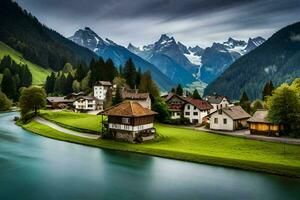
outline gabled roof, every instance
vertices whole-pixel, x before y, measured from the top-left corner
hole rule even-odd
[[[123,91],[122,94],[123,99],[130,100],[145,100],[149,98],[149,93],[141,93],[133,92]]]
[[[225,98],[229,101],[226,96],[215,94],[213,95],[212,95],[205,97],[205,100],[212,104],[217,104],[221,103],[224,98]]]
[[[94,85],[97,86],[112,86],[112,84],[108,81],[99,81]]]
[[[193,105],[197,107],[198,109],[202,111],[203,110],[209,110],[213,108],[213,106],[209,103],[203,100],[199,99],[185,98],[185,99],[188,103]]]
[[[163,97],[167,103],[167,101],[168,101],[174,97],[176,97],[182,100],[183,101],[187,102],[186,98],[178,95],[174,93],[170,93],[167,95],[163,96]]]
[[[116,116],[133,117],[137,117],[148,116],[157,114],[157,113],[149,109],[145,108],[138,103],[139,102],[130,101],[126,101],[109,108],[104,111],[99,114],[101,114],[109,116]]]
[[[98,100],[96,97],[92,96],[80,96],[76,98],[75,101],[80,100],[78,99],[91,100]]]
[[[252,116],[246,112],[241,106],[232,106],[230,107],[220,109],[223,111],[221,112],[223,112],[232,119],[234,120],[250,118]],[[215,113],[220,111],[221,110],[216,110],[216,111],[210,114],[210,116]]]
[[[51,102],[52,103],[70,103],[74,101],[75,100],[65,99],[65,97],[46,97],[47,101]]]
[[[263,123],[272,123],[267,119],[268,111],[266,110],[257,110],[251,118],[246,121],[250,122]]]

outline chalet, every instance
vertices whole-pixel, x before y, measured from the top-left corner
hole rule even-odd
[[[247,121],[251,116],[246,111],[245,112],[241,106],[233,106],[229,107],[225,107],[215,111],[209,115],[210,125],[210,129],[215,130],[222,130],[231,131],[239,129],[247,128]]]
[[[280,134],[284,129],[283,125],[276,124],[272,123],[267,119],[268,111],[266,110],[257,110],[251,118],[247,121],[249,125],[250,133],[252,134],[256,134],[272,136],[280,136]]]
[[[105,100],[106,96],[106,95],[108,88],[112,88],[112,84],[108,81],[101,81],[97,82],[94,86],[94,98],[95,96],[98,100],[103,101]]]
[[[204,100],[210,103],[213,107],[210,112],[212,113],[216,111],[217,110],[224,108],[226,108],[232,106],[232,105],[227,97],[226,97],[222,95],[214,94],[209,96],[208,96],[204,98]]]
[[[80,96],[84,96],[87,95],[83,92],[74,93],[76,92],[69,94],[65,97],[63,98],[67,99],[71,99],[69,100],[73,99],[74,99],[74,100]]]
[[[46,107],[48,108],[55,109],[64,109],[72,107],[72,105],[74,100],[70,99],[66,99],[65,97],[47,97],[46,99],[47,103]]]
[[[169,112],[170,112],[172,120],[173,119],[177,119],[181,118],[182,115],[183,117],[183,112],[185,104],[187,103],[186,98],[178,95],[174,93],[169,93],[169,94],[162,97],[166,103],[168,107]]]
[[[154,117],[156,113],[149,109],[144,107],[137,102],[131,101],[125,101],[102,112],[100,114],[108,116],[107,126],[107,131],[112,134],[115,139],[124,141],[133,142],[139,142],[147,140],[154,139],[155,130],[153,126],[154,121]],[[103,123],[103,127],[105,126]]]
[[[186,104],[184,105],[184,109],[183,114],[185,118],[189,118],[191,124],[200,124],[203,122],[203,118],[207,116],[210,112],[210,110],[214,107],[207,102],[203,100],[199,99],[197,99],[185,98]]]
[[[132,92],[124,90],[122,93],[122,96],[123,100],[128,101],[133,101],[137,102],[145,108],[151,109],[151,99],[149,93],[138,93],[138,91],[136,90]]]
[[[81,96],[75,99],[73,103],[73,104],[77,112],[78,111],[90,111],[99,110],[103,110],[103,102],[96,98],[97,97],[91,96]]]

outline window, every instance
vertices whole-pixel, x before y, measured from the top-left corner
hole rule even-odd
[[[187,109],[190,109],[190,105],[187,105]]]
[[[185,115],[188,116],[190,115],[190,112],[185,112]]]
[[[130,118],[124,118],[126,117],[122,118],[122,123],[125,124],[130,124]]]
[[[195,105],[194,108],[195,111],[197,109]]]
[[[219,107],[217,104],[217,109],[218,111]]]
[[[227,124],[227,119],[225,117],[223,120],[223,124]]]
[[[214,123],[217,124],[218,124],[218,118],[214,118]]]
[[[194,117],[195,116],[198,116],[198,112],[193,112]]]

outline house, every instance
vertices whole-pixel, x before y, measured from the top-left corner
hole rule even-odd
[[[151,99],[149,93],[138,93],[138,91],[136,90],[133,92],[128,91],[124,90],[122,93],[122,96],[123,100],[128,101],[135,101],[137,102],[145,108],[151,109]]]
[[[68,99],[75,99],[79,97],[79,96],[83,96],[87,95],[83,92],[77,92],[79,93],[72,92],[74,93],[69,94],[65,97],[63,98]]]
[[[247,121],[251,116],[246,111],[245,112],[241,106],[233,106],[229,107],[225,107],[215,111],[209,115],[210,127],[210,129],[215,130],[222,130],[231,131],[239,129],[247,128]]]
[[[204,98],[204,100],[210,103],[213,107],[210,112],[212,113],[216,111],[217,110],[224,108],[233,106],[230,102],[228,98],[222,95],[219,95],[215,93],[212,95],[208,96]]]
[[[95,97],[100,100],[103,101],[105,100],[106,96],[106,95],[108,88],[112,88],[112,84],[108,81],[101,81],[97,82],[94,86],[94,97]]]
[[[210,112],[210,110],[214,107],[207,102],[203,100],[199,99],[185,98],[186,104],[184,105],[184,109],[183,113],[184,117],[189,119],[191,124],[200,124],[203,122],[203,118],[207,116]]]
[[[154,117],[157,113],[147,108],[145,108],[137,102],[133,101],[125,101],[102,112],[100,114],[108,116],[107,126],[107,131],[112,134],[115,139],[125,141],[132,142],[149,140],[154,138],[155,130],[153,126],[154,121]],[[103,123],[103,127],[105,126]]]
[[[103,102],[96,98],[97,97],[91,96],[81,96],[75,99],[73,103],[74,106],[77,111],[90,111],[99,110],[103,110]]]
[[[247,121],[249,125],[250,133],[252,134],[256,134],[272,136],[279,136],[280,134],[284,129],[283,125],[276,124],[272,123],[267,119],[268,111],[266,110],[257,110],[251,118]]]
[[[174,93],[169,93],[168,95],[162,96],[162,97],[166,103],[171,116],[171,119],[178,119],[182,117],[180,116],[183,116],[184,105],[187,103],[186,98],[185,98]]]
[[[65,97],[47,97],[46,99],[47,103],[46,107],[48,108],[55,109],[63,109],[67,108],[72,107],[73,103],[74,100],[70,99],[66,99]]]

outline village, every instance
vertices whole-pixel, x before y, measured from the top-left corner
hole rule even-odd
[[[84,92],[72,93],[66,96],[60,97],[47,97],[47,109],[57,112],[64,110],[76,113],[85,113],[93,115],[107,116],[107,120],[101,120],[102,129],[100,134],[104,135],[104,132],[111,134],[112,138],[121,141],[131,142],[132,143],[141,142],[154,139],[156,131],[154,127],[155,117],[158,113],[151,110],[151,99],[149,93],[140,93],[138,89],[130,89],[122,88],[121,93],[123,102],[105,109],[105,103],[109,91],[113,96],[116,95],[116,88],[117,86],[108,81],[98,81],[93,87],[93,95],[87,96]],[[167,94],[160,96],[166,104],[172,121],[180,120],[183,123],[177,123],[177,126],[183,126],[209,132],[220,133],[235,136],[241,136],[241,133],[249,138],[249,135],[256,135],[252,138],[270,141],[272,137],[279,137],[284,129],[283,125],[271,123],[267,118],[268,111],[265,109],[258,109],[251,115],[244,110],[239,104],[239,102],[232,103],[227,97],[217,93],[201,98],[194,98],[186,92],[181,95],[176,94],[176,91],[172,91]],[[269,138],[258,136],[268,136]]]

